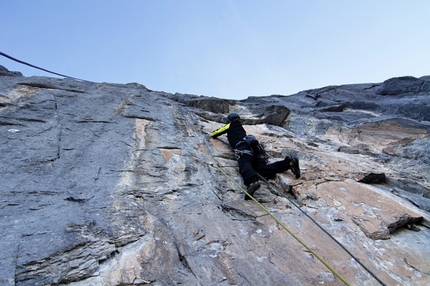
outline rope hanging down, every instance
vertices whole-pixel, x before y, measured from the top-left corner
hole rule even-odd
[[[270,187],[276,192],[276,194],[284,197],[298,209],[306,216],[316,225],[326,234],[333,240],[349,255],[360,265],[376,280],[382,285],[385,286],[385,284],[370,270],[357,258],[345,247],[336,239],[329,233],[317,222],[293,201],[281,192],[279,190],[273,183],[271,183],[259,174],[257,172],[257,174],[261,180],[262,180]]]
[[[217,165],[218,169],[232,182],[238,187],[256,203],[270,216],[285,230],[295,239],[303,246],[312,254],[323,264],[338,278],[346,285],[352,285],[348,282],[338,273],[323,259],[316,253],[298,237],[292,232],[279,220],[268,210],[253,197],[229,176],[223,171],[219,165]]]
[[[85,80],[69,76],[58,73],[51,71],[45,69],[31,64],[20,60],[6,54],[0,51],[0,55],[17,62],[34,68],[47,72],[53,74],[67,78],[68,78],[80,81],[89,82],[91,82],[86,80]]]

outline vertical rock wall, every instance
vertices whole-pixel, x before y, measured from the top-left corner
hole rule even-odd
[[[353,85],[306,91],[289,97],[274,96],[235,101],[151,91],[139,84],[119,85],[37,77],[28,78],[3,71],[0,77],[0,134],[1,157],[0,210],[1,237],[0,282],[5,285],[255,285],[343,285],[341,281],[253,201],[244,201],[236,162],[224,136],[211,140],[208,133],[222,125],[228,112],[240,112],[247,132],[265,142],[273,161],[294,153],[301,161],[302,177],[297,181],[289,171],[274,180],[278,193],[264,185],[254,196],[260,203],[325,260],[346,280],[355,285],[380,285],[377,281],[308,218],[294,206],[293,201],[359,259],[387,285],[424,285],[430,282],[428,261],[430,232],[429,227],[428,112],[429,93],[425,79],[403,79],[382,84]],[[421,108],[405,108],[412,103]],[[223,174],[217,166],[232,178],[233,182]]]

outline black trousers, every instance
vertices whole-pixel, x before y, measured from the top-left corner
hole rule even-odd
[[[237,159],[239,166],[239,172],[243,179],[245,185],[248,186],[255,181],[259,180],[259,175],[258,177],[257,172],[263,177],[267,179],[271,179],[275,177],[277,173],[281,173],[286,171],[289,169],[287,164],[283,160],[268,164],[264,158],[259,156],[254,156],[251,150],[247,144],[244,142],[239,144],[235,147],[243,154],[237,155]]]
[[[238,162],[239,168],[239,172],[243,179],[245,185],[248,186],[255,181],[258,180],[258,176],[255,170],[254,169],[254,157],[251,150],[246,142],[242,141],[237,144],[236,149],[240,152],[235,154]]]
[[[277,173],[281,173],[286,171],[289,169],[288,165],[283,161],[285,160],[278,161],[270,164],[266,164],[266,160],[262,157],[258,157],[254,159],[254,164],[253,166],[255,171],[259,173],[260,175],[266,179],[273,179],[276,175]]]
[[[253,167],[253,156],[245,153],[239,156],[241,157],[238,159],[239,167],[239,172],[241,175],[243,179],[245,185],[248,186],[253,182],[257,180],[258,180],[258,176],[256,172]]]

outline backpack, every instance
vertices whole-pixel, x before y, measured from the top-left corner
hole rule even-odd
[[[254,135],[247,135],[247,136],[242,139],[248,144],[248,145],[254,154],[254,156],[258,157],[259,156],[265,159],[267,165],[268,161],[268,157],[269,157],[265,149],[264,148],[264,144],[259,142]]]

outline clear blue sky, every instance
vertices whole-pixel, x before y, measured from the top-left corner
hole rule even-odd
[[[178,92],[235,99],[276,94],[289,95],[307,89],[339,84],[381,82],[392,77],[410,75],[417,77],[430,74],[430,0],[362,0],[358,1],[336,0],[169,0],[0,0],[0,51],[27,62],[62,74],[97,82],[123,83],[138,82],[153,90],[173,93]],[[0,64],[13,71],[20,71],[26,76],[39,75],[54,76],[0,57]]]

